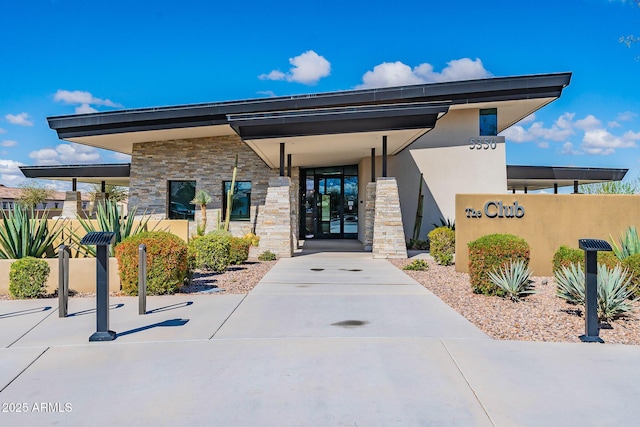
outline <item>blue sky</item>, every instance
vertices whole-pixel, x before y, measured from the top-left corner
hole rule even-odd
[[[573,71],[572,82],[561,98],[506,132],[508,164],[612,167],[629,168],[631,177],[639,176],[640,159],[640,44],[629,48],[619,42],[620,37],[640,34],[640,7],[631,0],[441,1],[259,1],[156,1],[0,0],[0,183],[14,187],[24,180],[17,165],[100,163],[129,161],[125,156],[60,141],[47,124],[45,117],[83,112],[208,102],[490,76],[502,76]]]

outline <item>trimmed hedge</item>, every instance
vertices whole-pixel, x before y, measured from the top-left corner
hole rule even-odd
[[[189,243],[189,264],[191,268],[221,273],[226,270],[230,263],[230,255],[232,238],[231,233],[219,230],[211,232],[203,236],[192,239]]]
[[[246,238],[232,237],[230,244],[229,265],[238,265],[242,264],[246,262],[249,256],[250,247],[252,246],[252,242],[251,238]]]
[[[579,264],[584,270],[584,251],[577,248],[571,248],[563,244],[555,253],[553,259],[553,273],[554,275],[564,267],[568,268],[572,264]],[[610,270],[620,263],[620,262],[613,252],[599,251],[597,255],[598,264],[605,264]]]
[[[502,267],[510,261],[524,260],[528,266],[530,258],[530,248],[527,242],[523,239],[514,235],[508,234],[490,234],[468,243],[469,253],[469,267],[470,281],[474,292],[487,295],[496,295],[503,296],[504,293],[490,280],[489,273]]]
[[[187,244],[177,236],[163,231],[155,231],[151,232],[145,232],[128,237],[115,247],[115,252],[118,262],[122,291],[129,295],[138,295],[138,266],[139,260],[138,250],[140,244],[145,244],[147,249],[147,295],[173,294],[181,287],[188,275],[187,250]]]
[[[46,294],[46,282],[50,272],[50,267],[46,261],[33,257],[26,257],[17,260],[11,264],[9,275],[9,291],[12,298],[17,299],[39,298]]]
[[[430,244],[430,253],[437,263],[441,265],[451,265],[453,262],[453,257],[455,250],[455,231],[447,227],[438,227],[429,232],[428,237]]]
[[[636,297],[640,297],[640,254],[635,254],[627,257],[621,262],[622,266],[629,270],[629,272],[632,276],[630,284]]]

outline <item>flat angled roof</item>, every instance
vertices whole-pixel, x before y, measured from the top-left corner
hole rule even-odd
[[[585,184],[612,181],[621,181],[628,171],[628,169],[608,168],[578,167],[542,166],[533,166],[507,165],[507,184],[509,190],[522,190],[525,188],[532,191],[553,188],[556,183],[558,187],[569,186],[573,186],[576,180],[579,184]]]
[[[19,167],[25,177],[30,178],[46,179],[68,181],[76,179],[80,182],[100,184],[103,180],[106,184],[124,186],[129,186],[130,168],[130,163],[124,163],[122,164],[94,164],[74,165],[32,166],[21,166]]]
[[[363,108],[367,106],[409,103],[438,103],[453,105],[525,99],[557,98],[570,81],[572,73],[557,73],[522,76],[505,77],[382,88],[346,91],[223,102],[125,110],[62,116],[48,117],[49,126],[58,133],[60,139],[70,139],[122,133],[226,125],[232,124],[234,115],[347,107]],[[285,117],[283,124],[290,123]]]

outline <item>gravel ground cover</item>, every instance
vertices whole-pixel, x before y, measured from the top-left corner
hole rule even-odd
[[[220,273],[212,273],[200,271],[195,272],[191,284],[183,286],[179,293],[186,293],[194,295],[239,294],[247,294],[253,289],[267,272],[275,265],[276,261],[260,261],[256,259],[249,259],[246,263],[241,265],[228,267],[227,271]],[[71,297],[90,297],[95,296],[95,293],[76,293]],[[0,294],[0,300],[5,300],[10,299],[8,295],[4,294]],[[58,297],[55,293],[47,297]],[[111,296],[118,296],[118,293],[112,293]]]
[[[533,277],[536,293],[526,297],[517,303],[504,298],[474,294],[471,287],[468,274],[456,272],[454,266],[441,266],[429,259],[429,269],[425,271],[403,271],[421,284],[491,337],[495,339],[529,341],[566,342],[580,342],[578,336],[584,334],[584,324],[583,309],[567,303],[555,295],[556,287],[553,277]],[[629,344],[640,345],[640,302],[635,302],[635,313],[628,317],[615,320],[608,324],[601,324],[600,337],[607,343]],[[398,269],[411,262],[410,260],[393,260],[392,262]]]

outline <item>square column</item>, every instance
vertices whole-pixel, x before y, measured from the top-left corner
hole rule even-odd
[[[376,185],[373,239],[373,246],[372,250],[374,258],[407,258],[406,246],[397,182],[395,178],[378,178]]]
[[[293,229],[292,200],[294,199],[291,194],[292,189],[291,178],[284,176],[270,178],[264,206],[260,207],[256,228],[256,233],[260,238],[258,249],[259,253],[269,250],[274,253],[279,257],[291,257],[293,254]]]
[[[82,212],[82,206],[81,193],[77,191],[67,191],[65,197],[62,210],[61,216],[67,218],[77,218]]]

